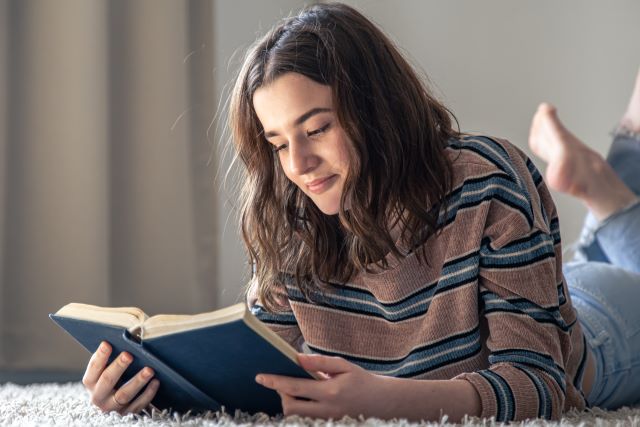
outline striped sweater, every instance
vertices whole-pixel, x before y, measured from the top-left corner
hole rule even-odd
[[[288,311],[269,314],[256,300],[254,291],[249,293],[248,302],[255,314],[281,336],[301,351],[339,356],[376,374],[417,379],[462,379],[471,383],[481,397],[482,417],[495,417],[498,422],[540,417],[557,420],[570,407],[585,409],[586,401],[580,388],[587,355],[586,342],[562,274],[559,224],[555,206],[539,172],[525,154],[506,141],[478,136],[467,136],[451,141],[446,151],[453,165],[454,185],[447,197],[449,208],[439,219],[441,233],[427,240],[425,249],[429,264],[419,263],[414,252],[399,260],[389,258],[392,269],[358,274],[345,285],[335,285],[312,303],[306,300],[290,278],[282,276],[288,299]]]

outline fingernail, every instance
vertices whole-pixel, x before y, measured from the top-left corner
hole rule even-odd
[[[104,342],[102,342],[99,347],[99,350],[103,353],[108,353],[109,349],[108,345]]]
[[[157,388],[159,385],[159,380],[155,379],[150,383],[151,388],[152,387]]]
[[[122,353],[120,357],[122,362],[126,363],[130,363],[132,359],[132,358],[129,354],[125,353]]]
[[[260,375],[257,375],[255,379],[257,383],[262,384],[264,381],[264,377]]]
[[[147,367],[143,369],[142,374],[143,378],[147,379],[152,377],[153,375],[153,370],[150,368]]]

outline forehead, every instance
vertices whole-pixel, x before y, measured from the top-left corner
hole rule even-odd
[[[320,84],[300,74],[294,73],[286,73],[267,85],[261,87],[256,90],[253,97],[253,105],[256,113],[265,130],[280,128],[285,128],[292,125],[299,116],[314,108],[333,108],[331,88],[329,86]]]

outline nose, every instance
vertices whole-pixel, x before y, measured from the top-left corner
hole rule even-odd
[[[289,169],[292,174],[299,175],[304,175],[313,169],[318,163],[316,154],[314,154],[307,141],[301,140],[290,142],[289,151]]]

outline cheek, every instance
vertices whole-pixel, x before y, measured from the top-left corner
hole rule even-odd
[[[349,152],[345,150],[345,151],[341,153],[340,163],[342,168],[347,170],[350,166],[352,162],[351,161],[351,157]]]
[[[342,169],[348,169],[352,162],[352,157],[351,152],[349,148],[347,140],[341,141],[341,142],[338,148],[338,156],[337,161]]]

